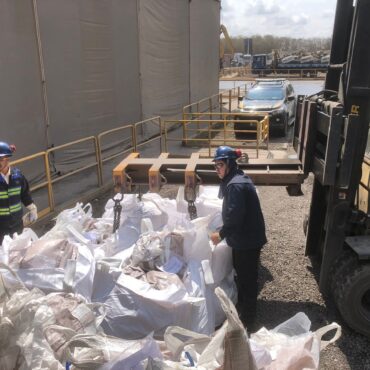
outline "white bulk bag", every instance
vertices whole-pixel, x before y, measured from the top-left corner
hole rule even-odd
[[[272,330],[267,330],[266,328],[262,328],[257,332],[251,335],[251,341],[266,349],[270,354],[272,361],[269,365],[264,364],[264,369],[269,370],[283,370],[287,369],[292,370],[309,369],[314,370],[319,369],[319,362],[320,352],[330,344],[336,341],[341,335],[341,327],[335,323],[322,327],[315,332],[310,331],[311,322],[303,312],[298,313]],[[330,331],[335,331],[333,338],[328,341],[321,341],[322,336]]]
[[[183,233],[184,239],[184,256],[186,261],[194,260],[198,261],[207,260],[211,260],[212,251],[210,246],[208,234],[207,229],[210,217],[202,217],[191,221],[192,228],[188,230]],[[180,233],[180,230],[175,230]]]
[[[125,340],[113,337],[102,335],[91,335],[81,334],[73,337],[67,344],[65,351],[65,357],[67,361],[71,363],[79,369],[85,369],[92,370],[96,369],[103,370],[125,369],[140,370],[144,370],[144,360],[151,358],[161,359],[162,356],[158,346],[151,336],[146,337],[140,340]]]
[[[222,200],[218,198],[218,194],[219,186],[199,186],[199,193],[195,201],[195,205],[197,210],[198,217],[205,217],[213,214],[221,210],[222,204]],[[176,199],[177,207],[178,212],[188,214],[188,204],[184,198],[184,187],[180,185]]]
[[[100,292],[94,296],[94,301],[105,303],[108,308],[107,315],[102,325],[107,334],[126,339],[135,339],[142,338],[152,332],[158,337],[162,337],[166,328],[171,325],[177,325],[187,328],[195,328],[202,332],[205,328],[198,326],[207,319],[203,316],[207,314],[201,309],[204,305],[204,298],[194,298],[189,296],[182,282],[176,275],[172,274],[172,279],[169,279],[168,286],[160,290],[156,289],[149,283],[124,274],[121,274],[116,283],[112,281],[108,282],[106,291],[100,290]],[[176,283],[172,282],[175,278]]]
[[[33,242],[38,240],[37,236],[33,230],[26,227],[21,234],[14,234],[13,238],[7,235],[6,234],[4,238],[3,243],[0,247],[0,261],[7,265],[12,264],[14,260],[20,260],[24,255],[28,248]]]
[[[31,268],[20,268],[16,270],[20,278],[28,288],[36,287],[48,293],[53,292],[57,292],[68,291],[80,294],[88,300],[91,299],[95,269],[95,260],[89,247],[83,244],[69,241],[76,246],[77,252],[75,258],[66,260],[66,263],[64,267],[49,267],[48,263],[43,266]]]
[[[81,233],[91,228],[95,221],[92,216],[92,208],[90,203],[85,204],[84,207],[82,203],[77,203],[75,207],[70,209],[63,210],[56,218],[56,223],[54,227],[49,231],[43,235],[40,239],[61,239],[66,238],[71,236],[70,227]]]
[[[236,370],[256,370],[257,368],[251,350],[246,332],[238,317],[235,307],[220,288],[216,288],[216,293],[227,319],[222,326],[212,337],[189,331],[179,327],[170,327],[167,329],[164,337],[167,348],[171,354],[170,360],[154,361],[153,367],[157,366],[159,368],[165,370],[175,369],[184,370],[191,368],[205,370],[231,369]]]

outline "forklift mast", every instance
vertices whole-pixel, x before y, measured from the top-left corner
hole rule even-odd
[[[299,96],[294,135],[294,145],[306,176],[311,172],[315,175],[308,224],[306,246],[306,254],[317,258],[320,263],[319,287],[323,294],[333,295],[342,314],[349,325],[366,335],[370,335],[370,242],[368,226],[369,215],[362,212],[356,206],[357,195],[362,173],[362,166],[367,143],[370,118],[370,23],[367,18],[370,13],[370,0],[357,0],[355,6],[351,0],[338,0],[336,10],[329,69],[326,77],[324,90],[312,96]],[[342,290],[350,288],[349,279],[353,282],[361,280],[361,290],[361,296],[355,297],[354,293]],[[349,299],[352,306],[359,306],[348,309]],[[359,271],[356,276],[352,276],[355,271]]]

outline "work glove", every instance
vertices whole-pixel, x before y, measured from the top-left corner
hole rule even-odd
[[[23,225],[26,226],[36,221],[38,218],[37,208],[35,204],[33,203],[26,207],[29,211],[23,217]]]

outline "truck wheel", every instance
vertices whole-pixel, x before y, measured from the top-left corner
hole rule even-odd
[[[343,318],[350,327],[356,331],[366,336],[370,337],[370,264],[361,264],[358,262],[354,269],[346,275],[343,275],[338,282],[336,290],[334,292],[335,300],[338,308]]]

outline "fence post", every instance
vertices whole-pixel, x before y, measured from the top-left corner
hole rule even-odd
[[[167,121],[163,121],[164,129],[165,141],[164,139],[165,152],[168,152],[168,145],[167,141],[168,143],[167,128]]]
[[[96,159],[97,163],[98,171],[98,182],[100,188],[103,184],[102,164],[101,155],[101,148],[99,140],[97,136],[95,136],[94,142]]]
[[[211,157],[211,126],[212,128],[211,123],[211,122],[209,119],[208,124],[208,145],[209,153],[209,157]]]
[[[259,158],[259,146],[261,134],[261,121],[257,121],[257,148],[256,153],[257,151],[257,158]]]
[[[219,104],[220,120],[222,116],[223,106],[223,95],[221,92],[219,95]]]
[[[45,168],[47,183],[48,193],[48,197],[50,212],[54,210],[55,206],[53,191],[52,183],[51,178],[50,171],[50,167],[48,151],[46,151],[45,154],[44,160]]]
[[[229,113],[231,113],[231,105],[232,93],[232,89],[230,89],[229,92]]]
[[[227,125],[226,120],[226,114],[224,114],[224,145],[226,145],[226,137],[227,133],[226,128]]]
[[[186,118],[185,108],[183,108],[183,118],[182,116],[183,120],[182,124],[183,134],[183,139],[182,143],[185,147],[187,144],[187,137],[186,124],[186,120],[185,116]]]
[[[160,134],[160,150],[162,154],[163,151],[163,140],[162,125],[162,121],[161,117],[158,117],[159,122]]]

